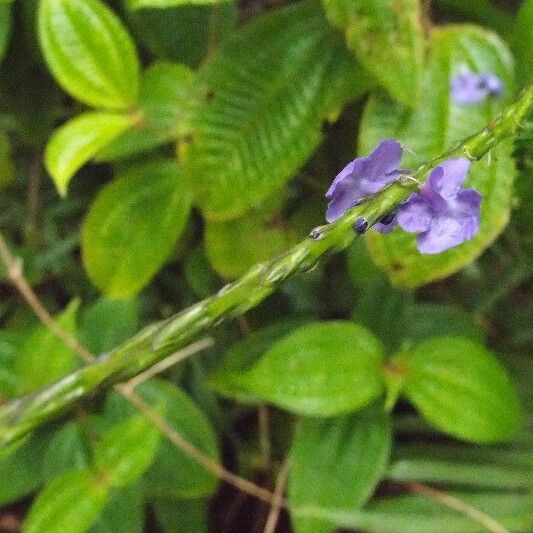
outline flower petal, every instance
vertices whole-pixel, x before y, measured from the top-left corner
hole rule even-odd
[[[426,231],[430,228],[432,214],[432,210],[429,204],[417,193],[413,193],[403,204],[399,206],[397,213],[397,222],[401,228],[408,232],[415,233]]]
[[[356,185],[352,184],[351,181],[346,180],[337,185],[335,192],[328,205],[325,218],[327,222],[333,222],[339,218],[349,209],[355,205],[361,197],[361,196]]]
[[[477,103],[483,101],[487,96],[487,91],[479,81],[479,75],[473,73],[469,71],[463,71],[452,78],[450,85],[451,95],[454,102],[460,104],[465,105]]]
[[[465,241],[463,224],[455,218],[447,216],[437,216],[431,222],[430,228],[426,231],[419,234],[417,238],[417,247],[420,252],[426,254],[436,254],[453,247]]]
[[[447,198],[455,195],[466,178],[471,163],[468,159],[463,157],[464,158],[453,158],[443,162],[430,173],[429,182],[432,188],[438,192],[442,197]],[[442,169],[442,175],[438,172],[436,172],[438,168]]]
[[[399,166],[403,151],[401,146],[395,139],[386,139],[380,143],[368,157],[366,163],[365,174],[359,177],[369,181],[383,181],[387,174],[393,173]],[[386,183],[391,181],[397,176],[393,175]]]
[[[352,161],[345,166],[337,175],[325,195],[327,199],[331,199],[335,194],[338,186],[352,174],[355,165],[358,160]]]

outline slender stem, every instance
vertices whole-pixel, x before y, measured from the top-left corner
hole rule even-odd
[[[283,463],[277,475],[274,490],[274,496],[277,498],[281,498],[285,487],[290,467],[290,461],[287,457]],[[263,533],[274,533],[278,522],[281,506],[279,503],[274,503],[271,507],[265,525]]]
[[[202,333],[224,321],[238,316],[259,304],[289,277],[309,270],[326,257],[347,247],[355,237],[353,226],[357,219],[362,218],[371,226],[396,207],[418,188],[418,182],[423,183],[432,168],[451,157],[466,157],[472,160],[479,159],[503,139],[514,134],[525,116],[533,107],[533,85],[500,116],[476,134],[461,142],[440,156],[418,168],[411,179],[399,179],[349,211],[334,223],[314,229],[314,238],[309,237],[286,252],[266,262],[254,266],[239,280],[222,288],[218,293],[166,320],[150,325],[125,343],[86,367],[82,368],[59,381],[32,394],[9,402],[0,408],[0,446],[6,445],[53,418],[80,400],[111,384],[130,379],[194,340]]]

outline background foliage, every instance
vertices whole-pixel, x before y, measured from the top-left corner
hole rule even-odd
[[[1,0],[0,9],[0,228],[11,250],[23,259],[24,275],[62,327],[95,355],[106,353],[143,327],[211,294],[255,264],[289,247],[324,222],[325,191],[336,173],[355,155],[369,153],[382,138],[395,137],[405,146],[403,168],[414,168],[486,125],[533,80],[533,1],[305,0],[299,3],[202,0]],[[420,255],[412,235],[396,230],[386,237],[371,230],[348,249],[293,280],[245,316],[212,330],[210,347],[137,386],[136,391],[156,414],[208,459],[272,491],[278,481],[287,498],[277,530],[318,533],[338,528],[388,532],[531,531],[532,410],[533,208],[532,128],[530,119],[520,125],[518,138],[500,143],[472,167],[467,183],[483,193],[481,232],[471,241],[434,257]],[[269,506],[222,482],[185,449],[174,444],[114,389],[81,404],[73,412],[0,451],[0,530],[134,532],[152,528],[172,532],[269,530]],[[69,374],[81,364],[76,354],[33,316],[9,281],[5,266],[0,264],[0,405]],[[462,108],[449,95],[449,80],[461,67],[498,74],[504,85],[503,97]]]

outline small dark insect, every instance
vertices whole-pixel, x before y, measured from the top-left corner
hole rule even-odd
[[[354,226],[355,232],[358,234],[363,234],[368,228],[368,222],[366,221],[362,218],[358,218],[355,223]]]

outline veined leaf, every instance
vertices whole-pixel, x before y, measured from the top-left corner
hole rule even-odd
[[[408,106],[417,106],[425,45],[422,27],[422,12],[419,0],[322,0],[325,10],[331,23],[335,26],[345,30],[347,44],[361,62],[390,94],[396,100]]]
[[[72,470],[54,479],[51,483],[47,485],[34,502],[25,520],[23,529],[24,533],[41,533],[45,531],[51,533],[60,533],[67,531],[74,533],[81,533],[85,531],[101,512],[105,505],[108,492],[107,487],[88,470]]]
[[[208,219],[225,220],[237,217],[269,197],[277,194],[286,182],[311,154],[321,140],[320,126],[324,120],[335,118],[345,102],[361,92],[366,84],[363,74],[326,23],[316,5],[305,2],[263,15],[243,27],[199,73],[189,115],[180,131],[179,152],[184,164],[185,173],[198,204]]]
[[[117,298],[126,298],[135,294],[146,285],[168,257],[185,226],[189,212],[190,202],[189,195],[181,180],[181,173],[177,163],[167,160],[156,160],[130,168],[102,189],[89,211],[82,230],[82,247],[84,264],[90,277],[107,295]]]
[[[478,442],[495,442],[510,439],[519,427],[520,411],[517,394],[510,379],[496,358],[480,344],[469,340],[456,337],[436,337],[420,344],[413,350],[401,353],[393,362],[398,368],[403,380],[403,392],[420,411],[426,419],[442,430],[458,438]]]
[[[384,386],[382,366],[383,348],[378,339],[360,325],[339,321],[333,322],[315,323],[301,327],[273,345],[258,363],[245,373],[225,373],[224,389],[235,387],[239,394],[246,393],[297,413],[313,416],[332,416],[357,410],[368,404],[382,393]]]
[[[290,508],[295,510],[294,521],[296,531],[330,531],[332,527],[313,519],[297,518],[299,509],[304,509],[308,507],[324,509],[352,509],[360,507],[368,500],[386,469],[391,447],[391,430],[389,418],[381,407],[366,409],[358,413],[326,420],[308,418],[300,420],[291,450],[291,468],[288,487]]]
[[[369,153],[382,138],[395,137],[406,147],[402,167],[415,169],[423,161],[439,155],[459,140],[468,136],[488,123],[513,96],[512,59],[505,45],[493,34],[472,26],[447,26],[433,31],[430,43],[430,60],[424,75],[422,89],[423,99],[419,108],[410,110],[384,96],[376,96],[367,104],[360,133],[360,153]],[[451,274],[473,261],[500,233],[508,221],[515,169],[511,154],[511,142],[503,141],[480,161],[473,164],[465,186],[476,188],[483,196],[481,207],[481,228],[475,238],[443,253],[432,255],[421,255],[415,247],[415,236],[396,228],[390,235],[381,235],[374,231],[367,232],[366,237],[371,254],[376,263],[387,271],[393,283],[406,286],[418,286]],[[492,72],[502,79],[505,93],[502,98],[468,106],[456,104],[450,97],[450,81],[464,65],[474,72]]]
[[[128,109],[136,103],[138,90],[139,64],[134,43],[120,19],[100,0],[41,0],[38,16],[38,26],[40,43],[46,63],[61,86],[74,97],[89,105],[110,109]]]
[[[134,115],[125,115],[102,112],[87,112],[71,120],[56,130],[48,142],[45,154],[45,163],[47,170],[51,175],[58,190],[62,196],[66,195],[68,184],[75,173],[109,143],[123,133],[134,124],[137,119]]]
[[[97,160],[109,161],[132,156],[151,149],[159,145],[176,139],[179,125],[184,116],[184,110],[194,78],[193,72],[188,68],[180,64],[167,62],[157,62],[143,72],[140,85],[138,107],[141,118],[135,128],[129,130],[112,142],[97,154]]]

